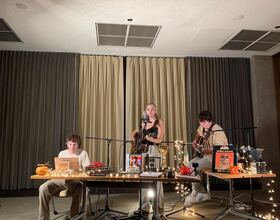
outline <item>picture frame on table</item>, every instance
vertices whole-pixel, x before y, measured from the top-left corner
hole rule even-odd
[[[212,172],[229,173],[230,173],[230,167],[232,166],[236,166],[237,164],[237,156],[235,147],[232,145],[221,145],[217,146],[213,146],[213,153],[212,168]]]
[[[140,173],[142,170],[142,155],[140,154],[127,154],[126,159],[126,171],[130,173]]]

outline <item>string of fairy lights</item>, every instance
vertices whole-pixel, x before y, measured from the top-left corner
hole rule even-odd
[[[243,172],[248,174],[251,175],[251,174],[260,172],[261,173],[266,173],[273,174],[272,170],[268,171],[267,170],[266,166],[266,162],[258,162],[262,164],[262,166],[260,167],[255,168],[255,172],[253,172],[252,163],[251,165],[252,159],[252,152],[251,152],[253,148],[249,146],[245,147],[246,146],[241,146],[239,152],[239,157],[243,164]],[[265,214],[255,214],[260,218],[269,220],[273,219],[278,220],[278,218],[275,214],[277,208],[277,204],[274,200],[275,189],[274,191],[275,181],[274,179],[268,181],[266,185],[267,187],[269,197],[268,199],[270,204],[272,204],[271,212],[269,212]],[[259,201],[262,202],[264,201]]]
[[[182,166],[184,163],[186,166],[184,159],[184,142],[181,140],[177,140],[174,142],[174,146],[176,150],[176,155],[175,153],[174,158],[176,169],[176,171],[179,172],[180,166]],[[190,188],[188,187],[186,183],[177,183],[175,187],[176,192],[182,199],[188,196],[191,192]]]
[[[267,187],[269,197],[268,199],[270,204],[272,204],[271,212],[264,214],[256,214],[256,216],[262,219],[271,220],[279,220],[279,219],[276,215],[276,211],[278,206],[276,202],[274,200],[275,189],[274,188],[276,184],[274,179],[268,181],[266,185]],[[184,142],[181,140],[177,140],[174,142],[174,146],[176,150],[176,154],[174,155],[175,167],[176,171],[178,172],[181,166],[184,164],[186,165],[184,159]],[[175,187],[176,192],[182,199],[188,196],[191,192],[190,188],[185,184],[187,183],[177,183]],[[241,147],[241,151],[244,153],[240,155],[244,163],[244,172],[250,174],[251,174],[251,170],[248,164],[252,158],[252,157],[249,151],[245,152],[245,149]],[[192,211],[191,209],[187,209],[185,214],[190,215],[192,215]],[[273,173],[271,170],[267,173]]]
[[[269,197],[268,198],[268,202],[258,200],[261,202],[264,202],[272,205],[271,210],[270,212],[262,214],[258,213],[255,213],[256,216],[262,219],[271,220],[279,220],[279,219],[276,215],[276,211],[278,207],[278,203],[274,200],[275,190],[276,183],[274,179],[270,179],[272,180],[268,180],[266,184]],[[189,161],[185,161],[184,142],[181,140],[177,140],[174,142],[174,146],[176,150],[176,152],[174,156],[175,168],[175,172],[179,172],[181,166],[186,164]],[[187,183],[177,183],[175,187],[176,192],[181,198],[182,199],[186,198],[191,193],[191,189],[188,187]],[[248,174],[249,175],[253,174],[252,173],[249,165],[251,158],[251,154],[243,148],[241,148],[242,152],[240,159],[241,158],[245,166],[243,167],[245,168],[243,172]],[[84,172],[81,172],[77,174],[66,174],[56,173],[55,171],[51,171],[46,175],[55,176],[65,175],[68,176],[75,176],[79,177],[88,175]],[[130,177],[130,175],[128,174],[118,174],[120,173],[114,174],[110,173],[109,176],[112,177],[119,177],[119,175],[124,178],[126,177]],[[186,209],[184,213],[185,215],[192,216],[194,212],[192,209]],[[272,174],[273,172],[271,170],[266,173]],[[135,174],[135,178],[139,176]]]
[[[279,218],[275,215],[276,211],[276,210],[278,206],[274,200],[274,196],[275,192],[274,188],[275,186],[275,180],[271,179],[273,180],[269,180],[266,185],[268,189],[269,201],[272,205],[271,212],[264,214],[257,214],[258,217],[263,219],[270,220],[279,220]]]
[[[174,155],[175,167],[177,172],[179,172],[181,166],[184,165],[188,165],[186,164],[188,161],[188,155],[185,155],[184,148],[184,142],[181,140],[177,140],[174,142],[174,146],[176,150],[176,154]],[[187,183],[177,183],[175,187],[176,192],[179,196],[180,194],[181,200],[182,200],[191,194],[191,190],[188,186]],[[187,208],[185,209],[184,210],[184,215],[189,217],[194,215],[195,211],[191,208]]]

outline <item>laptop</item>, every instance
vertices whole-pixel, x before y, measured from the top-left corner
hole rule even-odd
[[[55,166],[55,170],[64,171],[71,169],[74,170],[79,170],[80,168],[79,162],[77,157],[67,157],[63,158],[59,157],[55,157],[54,160]]]

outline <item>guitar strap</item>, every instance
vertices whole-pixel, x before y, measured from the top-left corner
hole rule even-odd
[[[208,141],[209,138],[212,132],[212,129],[215,124],[213,121],[212,124],[209,129],[205,132],[204,130],[203,128],[203,135],[205,133],[204,138],[205,143],[207,141]]]
[[[200,150],[198,150],[195,151],[194,156],[194,157],[198,157],[197,156],[201,158],[202,158],[204,153],[201,151],[201,149],[205,149],[209,147],[207,143],[208,140],[212,132],[212,129],[215,124],[213,121],[212,123],[208,130],[205,133],[205,129],[203,127],[203,134],[201,135],[204,135],[200,137],[202,137],[202,148],[201,146]]]

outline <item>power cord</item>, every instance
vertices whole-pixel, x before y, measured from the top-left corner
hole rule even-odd
[[[256,199],[254,197],[254,201],[262,203],[270,204],[273,205],[273,204],[280,205],[280,202],[273,202],[267,201]]]
[[[165,203],[164,210],[165,212],[169,212],[174,211],[175,207],[180,203],[183,203],[182,199],[180,199],[174,203],[173,202]]]

